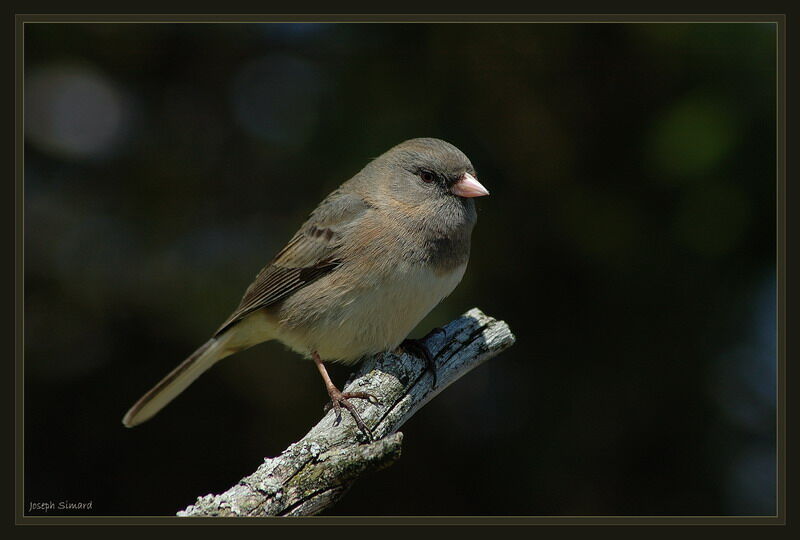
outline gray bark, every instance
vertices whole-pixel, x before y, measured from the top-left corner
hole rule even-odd
[[[429,337],[425,343],[436,361],[437,387],[432,387],[433,377],[422,359],[403,353],[388,352],[367,358],[344,388],[344,392],[367,392],[379,399],[376,405],[360,398],[352,400],[361,417],[375,437],[371,442],[358,428],[348,412],[342,408],[340,423],[332,409],[299,441],[292,444],[279,456],[266,459],[254,472],[220,495],[205,495],[176,515],[183,516],[296,516],[316,514],[331,506],[343,496],[355,480],[365,473],[387,467],[400,457],[403,433],[396,432],[407,420],[435,396],[469,371],[512,345],[516,339],[505,322],[496,320],[474,308]]]

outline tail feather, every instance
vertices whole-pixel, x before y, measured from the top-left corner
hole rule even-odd
[[[174,369],[134,404],[125,415],[122,421],[126,427],[133,427],[144,422],[152,417],[175,398],[202,374],[210,368],[217,362],[236,351],[224,346],[228,336],[223,335],[218,338],[213,338],[200,347],[190,356]]]

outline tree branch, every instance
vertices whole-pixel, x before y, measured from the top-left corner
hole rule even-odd
[[[414,414],[440,392],[469,371],[512,345],[516,339],[505,322],[494,320],[475,307],[428,338],[425,343],[435,359],[438,386],[432,389],[433,375],[426,370],[424,361],[404,353],[384,353],[367,358],[343,391],[369,392],[378,398],[378,405],[362,400],[352,400],[366,425],[373,431],[376,441],[368,441],[347,411],[342,410],[341,425],[337,424],[335,412],[331,410],[299,441],[292,444],[279,456],[265,459],[258,469],[222,494],[201,496],[194,504],[179,512],[178,516],[295,516],[316,514],[336,503],[362,474],[389,466],[400,457],[402,435],[397,430]]]

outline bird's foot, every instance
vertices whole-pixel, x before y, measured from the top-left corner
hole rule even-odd
[[[376,404],[380,403],[374,395],[363,392],[342,392],[335,388],[329,389],[329,394],[331,401],[325,405],[324,409],[326,412],[333,408],[336,415],[336,426],[341,422],[341,408],[348,410],[359,428],[370,441],[374,439],[372,432],[363,421],[354,406],[349,400],[352,399],[366,399],[371,403]]]
[[[435,360],[425,342],[432,335],[439,332],[446,333],[444,329],[437,327],[421,339],[406,339],[401,343],[400,348],[407,353],[423,359],[426,365],[426,370],[430,371],[433,377],[432,388],[436,388],[437,384],[437,376]]]

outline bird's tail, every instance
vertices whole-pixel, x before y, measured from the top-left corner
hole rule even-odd
[[[156,414],[183,391],[203,373],[212,367],[215,363],[241,349],[226,346],[230,336],[228,333],[209,340],[167,375],[135,403],[125,415],[122,421],[126,427],[133,427],[146,421]]]

